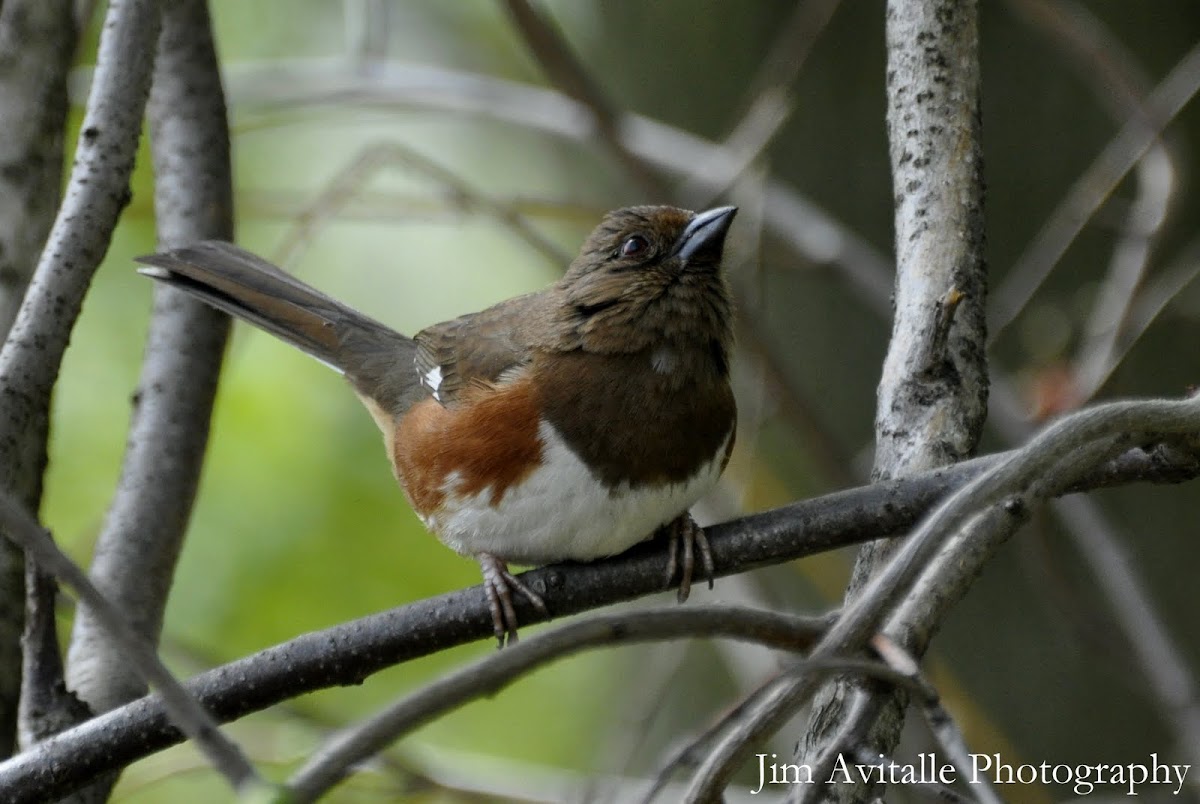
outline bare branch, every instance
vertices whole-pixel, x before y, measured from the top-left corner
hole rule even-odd
[[[1079,411],[1052,424],[1024,446],[946,500],[904,541],[889,562],[873,575],[810,655],[814,658],[851,654],[860,649],[892,604],[902,595],[919,607],[934,608],[943,613],[958,597],[939,590],[965,588],[991,553],[993,540],[1004,537],[1006,528],[989,527],[969,528],[971,521],[997,504],[1005,515],[1020,517],[1035,502],[1072,486],[1084,474],[1121,450],[1121,446],[1148,437],[1150,433],[1200,433],[1200,397],[1181,401],[1156,400],[1116,402]],[[812,693],[816,685],[810,677],[801,676],[782,680],[761,697],[743,728],[717,742],[689,789],[690,800],[705,800],[719,793],[752,744],[778,728]],[[891,622],[899,625],[911,621],[903,603]],[[979,538],[967,538],[969,531]]]
[[[1144,113],[1132,116],[1073,185],[1066,196],[1009,273],[1003,285],[997,290],[990,324],[993,341],[1012,322],[1087,223],[1107,200],[1120,182],[1159,138],[1166,127],[1200,89],[1200,44],[1193,47],[1153,91],[1145,105]]]
[[[22,746],[27,747],[92,717],[92,710],[65,687],[62,660],[56,636],[56,610],[57,588],[54,577],[29,561],[26,568],[27,600],[23,663],[24,679],[20,724]]]
[[[887,121],[895,202],[896,300],[892,332],[879,386],[875,428],[874,477],[895,477],[964,459],[974,452],[987,414],[987,389],[982,144],[981,139],[977,3],[954,0],[889,0],[887,12]],[[808,763],[813,756],[830,756],[838,734],[845,728],[838,713],[846,710],[845,698],[859,694],[860,686],[848,679],[823,689],[798,759]],[[846,596],[850,601],[886,559],[894,545],[876,541],[860,550]],[[882,754],[892,753],[904,718],[901,700],[897,699],[871,731],[869,743]],[[840,785],[833,794],[841,802],[864,798],[862,785]]]
[[[478,585],[310,634],[200,675],[185,685],[214,717],[225,722],[317,689],[356,683],[386,667],[459,644],[492,637],[492,621],[482,589]],[[940,499],[990,469],[1006,465],[1021,454],[1015,451],[979,458],[919,475],[832,494],[706,528],[719,576],[736,573],[907,530]],[[0,796],[12,802],[38,800],[84,785],[92,776],[121,766],[183,739],[156,698],[143,698],[64,733],[0,765]],[[523,573],[522,580],[542,595],[556,618],[661,591],[665,545],[647,542],[619,556],[587,564],[553,565]],[[1070,484],[1066,492],[1139,481],[1178,482],[1200,476],[1200,443],[1200,439],[1173,446],[1131,450]],[[531,606],[519,610],[522,622],[530,625],[543,619]]]
[[[959,460],[971,454],[981,432],[986,410],[987,376],[985,363],[982,158],[979,107],[978,39],[975,3],[940,0],[892,0],[888,7],[888,125],[896,209],[896,309],[889,349],[880,383],[876,425],[875,476],[891,477]]]
[[[484,117],[588,143],[594,133],[588,108],[558,92],[471,73],[427,66],[379,65],[369,76],[348,71],[342,63],[300,61],[230,71],[230,96],[235,104],[283,106],[354,103],[388,108],[411,107]],[[815,265],[836,267],[869,308],[883,315],[891,315],[891,263],[871,244],[844,227],[814,203],[780,181],[768,180],[765,185],[764,221],[770,233]],[[691,133],[642,116],[624,113],[618,133],[627,150],[664,170],[683,176],[694,176],[701,165],[725,175],[736,173],[737,154]],[[706,189],[716,191],[720,186],[710,184]]]
[[[82,570],[58,549],[51,538],[11,495],[0,494],[0,526],[8,538],[20,545],[39,566],[75,591],[82,603],[88,606],[111,640],[119,644],[126,660],[146,682],[153,684],[170,719],[191,738],[236,790],[258,783],[257,774],[234,743],[224,736],[213,719],[161,662],[154,649],[127,621],[124,614],[102,595]]]
[[[874,636],[871,641],[872,647],[889,667],[910,677],[919,695],[920,704],[927,723],[943,753],[954,765],[961,779],[973,779],[972,764],[969,750],[962,732],[942,704],[936,689],[920,672],[919,663],[916,658],[888,636],[881,633]],[[979,778],[972,786],[975,799],[986,804],[1002,804],[986,778]]]
[[[11,167],[0,173],[0,191],[8,201],[0,206],[0,334],[9,332],[51,225],[59,202],[64,151],[64,131],[67,114],[67,77],[78,36],[72,13],[72,0],[9,0],[0,7],[0,98],[0,115],[5,121],[5,136],[0,139],[0,164]]]
[[[385,167],[391,165],[410,166],[440,184],[449,194],[452,205],[457,208],[476,209],[495,218],[535,251],[557,266],[566,265],[572,258],[531,226],[520,210],[511,205],[491,198],[476,189],[465,179],[402,144],[388,142],[368,145],[335,175],[315,197],[294,215],[295,220],[276,252],[277,264],[287,267],[315,235],[319,225],[328,221],[336,215],[340,218],[346,205],[362,192],[363,186],[373,176]]]
[[[1131,299],[1124,327],[1117,342],[1113,344],[1105,362],[1096,373],[1089,373],[1091,382],[1078,389],[1076,397],[1085,400],[1101,388],[1150,326],[1170,303],[1191,284],[1200,273],[1200,240],[1193,240],[1171,263],[1144,286],[1135,298]]]
[[[1162,139],[1154,141],[1136,165],[1136,196],[1128,211],[1126,224],[1120,228],[1107,275],[1094,301],[1075,363],[1073,397],[1081,402],[1090,399],[1107,379],[1123,354],[1119,347],[1148,265],[1152,247],[1175,199],[1180,169],[1179,158]],[[1055,46],[1066,53],[1081,79],[1086,82],[1118,125],[1135,116],[1147,117],[1143,103],[1152,86],[1129,49],[1097,16],[1079,2],[1050,3],[1045,0],[1009,0],[1012,5],[1053,37]]]
[[[689,177],[678,193],[681,198],[692,199],[706,192],[709,199],[695,206],[702,208],[709,206],[711,201],[727,192],[739,178],[770,146],[790,118],[795,102],[790,88],[798,77],[813,47],[840,4],[842,0],[798,0],[792,13],[771,45],[747,91],[746,109],[722,144],[735,156],[730,164],[721,166],[733,172],[716,173],[706,164],[696,165],[697,176]]]
[[[1176,744],[1182,752],[1200,744],[1200,692],[1184,658],[1155,610],[1150,592],[1138,575],[1135,563],[1129,559],[1121,537],[1108,522],[1095,499],[1083,495],[1054,501],[1051,508],[1091,569],[1099,589],[1107,601],[1113,622],[1131,646],[1130,656],[1148,682],[1148,688],[1162,722],[1174,733]],[[1010,381],[1002,376],[996,378],[992,422],[1005,439],[1015,443],[1028,439],[1033,429],[1021,416]]]
[[[229,325],[228,317],[168,287],[155,289],[155,303],[120,481],[97,540],[90,574],[93,581],[148,644],[157,645],[170,585],[196,493],[220,365]],[[166,5],[148,111],[156,181],[156,214],[161,248],[173,248],[203,238],[232,237],[232,202],[228,126],[205,0],[179,0]],[[104,711],[145,694],[145,680],[128,665],[124,648],[112,640],[96,613],[85,607],[77,612],[69,656],[69,685],[96,711]]]
[[[599,84],[575,55],[562,33],[552,19],[538,10],[527,0],[503,0],[504,6],[515,26],[531,53],[554,84],[569,96],[581,103],[589,111],[601,141],[633,178],[650,197],[665,201],[671,197],[661,178],[647,167],[642,160],[630,152],[623,140],[621,129],[623,115],[609,100]]]
[[[0,418],[0,472],[5,488],[30,510],[38,510],[46,457],[50,399],[69,336],[91,279],[106,250],[119,213],[130,197],[128,183],[138,142],[159,19],[157,0],[127,0],[111,3],[99,48],[98,62],[68,186],[26,294],[0,354],[0,396],[5,400]],[[8,540],[0,540],[0,708],[0,735],[11,734],[20,668],[19,639],[24,599],[23,559]]]
[[[0,333],[8,334],[50,228],[59,202],[64,156],[64,132],[67,116],[67,76],[78,38],[69,0],[12,0],[0,6],[0,119],[5,120],[5,134],[0,140],[0,191],[6,203],[0,204]],[[21,556],[5,542],[0,545],[0,754],[7,757],[15,748],[14,735],[21,707],[21,730],[31,739],[40,727],[26,728],[25,715],[38,711],[56,712],[70,705],[61,691],[61,666],[52,612],[33,621],[34,628],[26,628],[24,639],[29,648],[24,676],[45,684],[32,691],[35,700],[19,700],[22,682],[20,640],[24,608]],[[36,600],[31,594],[28,607],[43,614],[46,590],[39,590]]]
[[[479,697],[494,694],[532,670],[581,651],[613,645],[679,638],[716,637],[750,641],[784,650],[799,651],[811,645],[827,622],[823,619],[780,614],[764,610],[722,606],[654,609],[590,617],[537,635],[459,669],[391,705],[331,741],[294,774],[287,786],[297,802],[314,801],[347,775],[351,767],[383,750],[387,745],[452,708]]]

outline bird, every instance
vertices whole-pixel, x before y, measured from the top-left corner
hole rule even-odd
[[[479,562],[495,636],[502,647],[517,640],[516,594],[548,617],[544,599],[509,570],[508,563],[537,566],[565,561],[589,561],[619,553],[658,534],[669,538],[666,586],[679,576],[678,598],[688,598],[697,554],[711,588],[714,569],[708,542],[687,510],[714,486],[729,461],[736,431],[736,405],[730,382],[733,308],[722,265],[724,244],[737,208],[724,206],[697,213],[667,205],[621,207],[604,215],[559,280],[544,288],[423,329],[410,338],[309,286],[277,266],[229,242],[210,240],[137,258],[140,272],[272,334],[343,374],[379,428],[396,478],[423,524],[448,547]]]

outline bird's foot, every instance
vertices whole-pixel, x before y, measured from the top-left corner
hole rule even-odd
[[[509,571],[505,562],[488,553],[481,553],[476,556],[482,571],[483,583],[492,617],[494,632],[501,647],[518,642],[517,627],[518,623],[513,600],[513,591],[518,592],[522,596],[541,613],[548,616],[549,612],[542,598]]]
[[[665,586],[669,588],[678,573],[679,579],[677,598],[680,603],[686,601],[689,595],[695,567],[694,554],[698,551],[704,575],[707,579],[709,589],[713,588],[715,569],[709,544],[703,530],[694,520],[687,511],[661,528],[658,531],[669,539],[669,549],[665,581]]]

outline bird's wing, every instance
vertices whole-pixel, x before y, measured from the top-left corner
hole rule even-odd
[[[532,344],[528,336],[532,316],[536,317],[541,305],[538,297],[533,294],[509,300],[493,307],[429,327],[416,335],[417,350],[415,360],[421,383],[443,405],[451,405],[464,390],[474,387],[500,384],[515,377],[532,359]]]

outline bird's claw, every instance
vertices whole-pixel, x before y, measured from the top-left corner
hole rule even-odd
[[[509,571],[505,562],[490,554],[479,554],[477,558],[482,571],[484,588],[493,623],[493,629],[501,648],[507,644],[511,645],[518,641],[517,626],[518,622],[513,601],[513,592],[516,591],[542,614],[548,616],[549,612],[541,596],[536,593]]]
[[[694,520],[689,513],[685,512],[659,530],[668,538],[669,549],[665,579],[665,586],[669,588],[678,573],[679,585],[676,597],[681,604],[689,597],[695,567],[694,553],[699,553],[704,576],[707,580],[709,589],[713,588],[715,569],[709,544],[703,530]]]

